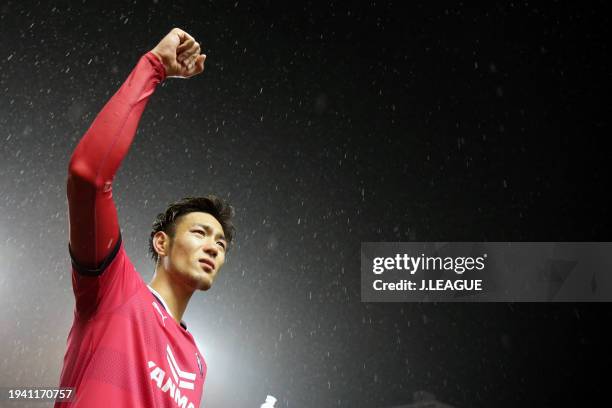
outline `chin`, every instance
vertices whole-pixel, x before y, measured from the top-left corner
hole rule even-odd
[[[212,280],[210,276],[204,275],[200,272],[196,271],[183,276],[182,280],[184,284],[193,290],[196,291],[200,290],[203,291],[209,290],[212,286]]]
[[[189,279],[189,285],[195,290],[199,290],[204,291],[208,290],[213,286],[214,274],[205,272],[199,268],[194,270],[190,271],[188,279]]]
[[[208,290],[212,287],[213,283],[212,277],[208,275],[199,275],[197,279],[196,285],[198,290],[200,290],[204,291]]]
[[[206,281],[201,281],[198,287],[199,290],[206,291],[212,288],[212,282]]]

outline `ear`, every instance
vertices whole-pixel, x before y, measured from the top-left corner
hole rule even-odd
[[[158,255],[158,257],[167,256],[170,243],[170,237],[166,233],[162,231],[158,231],[153,238],[153,246]]]

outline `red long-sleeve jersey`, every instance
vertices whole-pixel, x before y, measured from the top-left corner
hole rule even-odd
[[[70,227],[69,251],[72,263],[72,283],[75,300],[74,320],[68,336],[67,346],[60,382],[61,387],[75,387],[74,397],[71,402],[56,403],[55,407],[135,407],[192,408],[199,407],[206,373],[206,364],[192,336],[183,324],[178,324],[172,317],[162,298],[146,285],[128,257],[122,243],[116,208],[112,196],[112,181],[134,138],[140,118],[149,98],[165,77],[165,69],[157,57],[149,52],[142,57],[118,91],[106,104],[77,146],[70,161],[67,186]]]

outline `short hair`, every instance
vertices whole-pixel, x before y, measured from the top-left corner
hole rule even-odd
[[[149,252],[153,260],[157,263],[158,255],[153,246],[153,238],[157,232],[162,231],[174,238],[177,222],[180,217],[192,212],[202,212],[207,213],[215,217],[222,227],[228,247],[228,249],[235,233],[235,228],[233,224],[234,209],[228,202],[214,195],[208,195],[201,197],[186,197],[169,205],[164,212],[158,214],[153,222],[149,240]]]

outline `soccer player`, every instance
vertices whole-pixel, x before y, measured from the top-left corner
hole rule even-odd
[[[104,107],[78,144],[70,160],[67,184],[69,215],[69,251],[72,262],[72,283],[75,299],[74,321],[69,334],[59,386],[76,388],[72,402],[57,402],[55,407],[173,407],[192,408],[199,407],[206,373],[206,364],[182,318],[191,297],[196,290],[209,290],[224,263],[227,250],[233,235],[232,208],[224,201],[214,196],[186,198],[172,204],[155,219],[149,242],[149,250],[156,262],[154,277],[149,285],[145,284],[125,252],[112,195],[112,181],[133,140],[143,110],[158,84],[170,77],[188,78],[203,72],[205,58],[197,41],[186,32],[175,28],[153,49],[142,56],[124,83]]]

